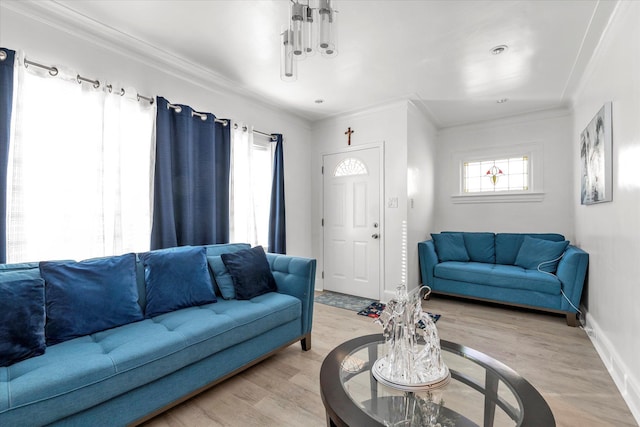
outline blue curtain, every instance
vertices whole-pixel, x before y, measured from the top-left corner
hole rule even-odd
[[[283,159],[283,138],[281,134],[274,134],[276,141],[271,195],[269,225],[269,237],[268,242],[269,248],[269,252],[274,253],[286,254],[286,237],[285,214],[284,170]]]
[[[6,230],[7,226],[6,222],[7,194],[7,172],[8,164],[10,128],[12,111],[13,85],[14,71],[15,51],[0,47],[0,51],[4,52],[6,56],[5,60],[0,60],[0,263],[6,263]]]
[[[180,104],[181,112],[168,107],[168,101],[161,97],[157,97],[156,143],[156,158],[154,184],[154,197],[151,248],[155,249],[187,245],[199,245],[229,242],[230,127],[214,121],[215,116],[209,113],[204,121],[197,115],[192,115],[193,109]]]

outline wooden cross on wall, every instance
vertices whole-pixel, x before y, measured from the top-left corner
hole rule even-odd
[[[351,130],[351,127],[349,127],[347,131],[346,130],[345,135],[348,135],[348,144],[350,147],[351,143],[351,134],[355,132],[356,131]]]

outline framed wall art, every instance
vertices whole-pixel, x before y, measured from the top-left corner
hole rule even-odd
[[[580,135],[581,177],[581,204],[586,205],[612,201],[612,103],[608,102],[602,107]]]

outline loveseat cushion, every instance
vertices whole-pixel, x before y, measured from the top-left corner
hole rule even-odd
[[[567,241],[555,242],[542,239],[533,238],[526,235],[519,251],[514,264],[526,269],[533,269],[553,273],[556,271],[560,258],[570,243]]]
[[[78,262],[70,261],[49,261],[40,263],[40,273],[45,281],[46,314],[47,318],[45,329],[47,345],[53,344],[143,319],[142,311],[139,306],[135,272],[135,254],[129,253],[124,255],[92,259]]]
[[[533,270],[528,270],[517,266],[468,262],[469,263],[453,262],[444,262],[436,265],[434,269],[434,275],[438,278],[463,282],[469,282],[470,286],[476,284],[515,289],[531,290],[556,295],[560,295],[561,284],[560,280],[555,276]]]
[[[146,300],[145,317],[151,317],[182,308],[210,303],[216,301],[206,256],[206,248],[201,246],[195,247],[187,246],[163,249],[140,254],[140,258],[144,266],[146,290]]]
[[[565,240],[564,235],[553,233],[498,233],[495,237],[496,264],[511,265],[515,265],[515,260],[526,235],[527,236],[552,241],[561,241]]]
[[[277,293],[269,293],[246,301],[232,300],[183,309],[68,341],[49,347],[44,355],[19,362],[9,367],[0,368],[0,415],[8,409],[16,409],[15,415],[28,414],[32,424],[45,424],[98,404],[133,389],[153,381],[224,349],[258,336],[278,326],[299,320],[301,316],[301,300],[291,296]]]
[[[476,262],[491,263],[495,263],[495,234],[488,232],[463,232],[462,234],[467,252],[471,261]]]
[[[466,249],[462,233],[452,232],[446,232],[448,233],[435,234],[431,234],[435,247],[438,258],[440,262],[453,261],[457,261],[464,262],[470,259]]]

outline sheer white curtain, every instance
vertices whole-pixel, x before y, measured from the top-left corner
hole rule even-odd
[[[230,237],[232,242],[244,242],[249,243],[253,246],[260,245],[268,249],[268,235],[273,156],[273,145],[269,139],[261,137],[254,138],[253,127],[242,123],[234,123],[231,129],[232,160],[231,165],[231,224]]]
[[[81,259],[149,249],[151,220],[151,180],[155,107],[144,101],[137,102],[137,92],[128,87],[121,96],[121,85],[111,83],[111,92],[102,80],[99,89],[88,83],[78,84],[76,71],[59,69],[58,77],[50,77],[47,71],[31,66],[17,65],[16,106],[15,110],[8,171],[7,262],[18,262],[57,259]]]

